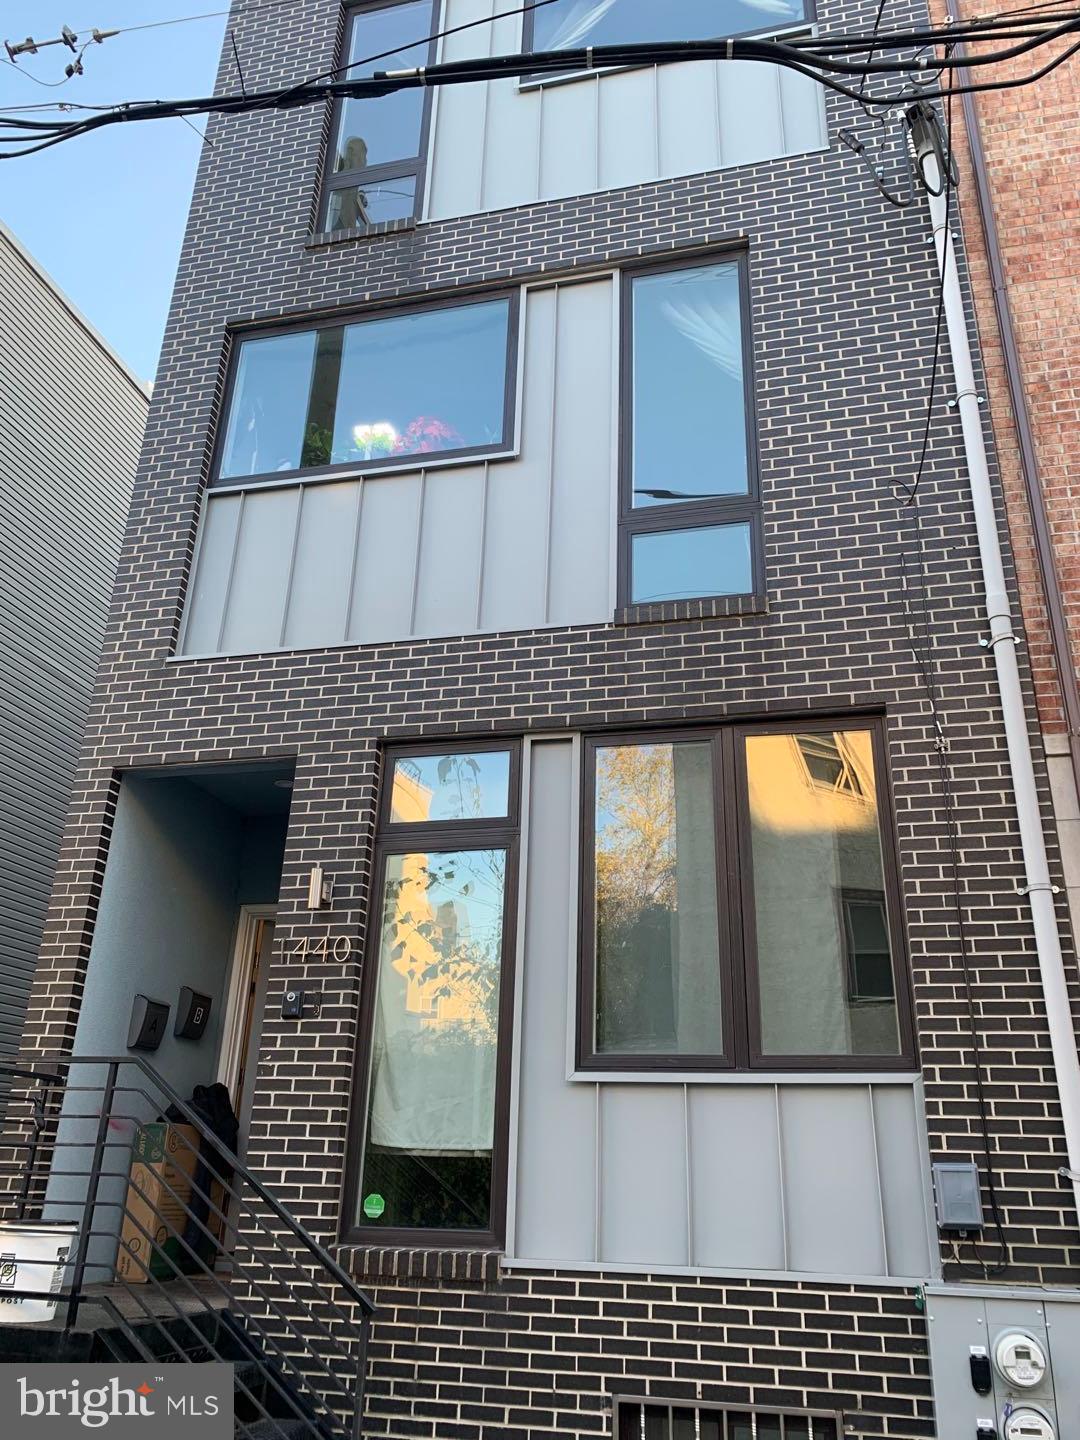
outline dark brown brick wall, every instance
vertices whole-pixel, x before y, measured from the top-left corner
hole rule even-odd
[[[897,502],[896,482],[910,480],[923,430],[937,277],[924,210],[892,211],[847,151],[824,153],[450,222],[328,248],[308,244],[324,116],[308,110],[213,123],[194,201],[114,603],[113,617],[30,1011],[26,1055],[53,1053],[71,1043],[121,771],[136,766],[295,755],[297,770],[249,1154],[281,1197],[324,1240],[337,1238],[380,742],[385,737],[470,735],[867,707],[885,712],[908,937],[932,1150],[957,1159],[980,1155],[969,1017],[963,997],[950,863],[929,706],[911,651],[900,554],[915,575],[912,511]],[[172,658],[232,324],[734,241],[749,245],[762,460],[768,608],[762,613],[199,661]],[[423,1279],[423,1264],[379,1286],[370,1401],[372,1429],[397,1436],[587,1435],[601,1429],[611,1387],[673,1395],[701,1380],[704,1398],[844,1404],[860,1415],[855,1433],[912,1438],[932,1432],[922,1324],[909,1291],[817,1284],[533,1275],[476,1283]],[[981,592],[958,420],[940,404],[920,503],[930,621],[957,798],[964,910],[974,949],[975,1022],[982,1032],[998,1182],[1012,1249],[1009,1281],[1077,1282],[1080,1236],[1055,1172],[1065,1156],[1022,870],[992,661],[981,647]],[[327,68],[339,17],[330,0],[299,0],[254,34],[250,19],[238,28],[250,87]],[[320,985],[327,996],[320,1018],[286,1023],[277,1013],[286,979]],[[297,943],[329,928],[357,942],[348,965],[294,959]],[[330,917],[303,909],[306,870],[317,859],[338,879]],[[871,24],[873,5],[822,6],[823,23]],[[829,99],[831,133],[853,119],[849,104]]]

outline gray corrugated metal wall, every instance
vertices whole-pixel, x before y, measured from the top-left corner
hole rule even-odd
[[[430,187],[425,218],[442,219],[779,158],[828,147],[822,92],[814,81],[777,67],[747,62],[674,65],[523,87],[514,78],[481,84],[448,87],[437,92],[430,153]],[[513,15],[445,38],[442,58],[456,60],[518,51],[521,40],[522,17]],[[492,0],[448,0],[444,23],[449,29],[509,8]]]
[[[573,740],[550,740],[530,744],[515,1155],[514,1218],[510,1260],[737,1271],[909,1278],[933,1272],[927,1156],[920,1090],[913,1079],[817,1081],[795,1075],[775,1081],[733,1077],[657,1083],[630,1078],[568,1078],[577,933],[577,866],[571,836],[578,811],[578,778]]]
[[[8,233],[0,226],[0,1060],[16,1053],[100,649],[148,402],[145,393],[51,285]]]
[[[204,514],[182,645],[186,654],[239,653],[591,623],[611,618],[613,604],[611,560],[614,494],[613,384],[614,281],[610,278],[530,290],[523,304],[521,450],[516,459],[277,488],[254,488],[243,493],[210,493]]]

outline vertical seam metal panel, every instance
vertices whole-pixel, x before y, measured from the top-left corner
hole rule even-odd
[[[560,287],[556,284],[553,288],[553,311],[551,333],[551,361],[549,371],[551,383],[551,397],[549,421],[549,449],[547,473],[547,510],[544,540],[544,573],[543,624],[550,624],[552,540],[554,521],[554,504],[558,395],[559,303]]]
[[[409,621],[407,636],[411,638],[416,634],[416,619],[422,552],[423,524],[426,490],[426,469],[420,469],[419,476],[416,512],[416,528],[413,558],[413,566]]]
[[[362,511],[365,488],[365,478],[359,477],[357,484],[356,510],[354,523],[352,552],[347,582],[344,621],[343,643],[348,643],[352,628],[355,589],[358,569]]]
[[[581,822],[581,799],[583,743],[580,733],[571,736],[571,788],[570,825],[568,851],[570,882],[569,886],[567,962],[566,1079],[569,1083],[576,1069],[576,1063],[579,956],[580,937],[579,932],[582,827]]]
[[[479,548],[476,583],[475,626],[478,633],[482,630],[483,602],[486,565],[485,567],[487,539],[487,516],[489,497],[490,473],[490,462],[485,460],[483,464],[483,473],[479,525]]]
[[[594,1263],[601,1263],[602,1164],[602,1139],[603,1135],[602,1114],[602,1084],[596,1083],[595,1089],[594,1125],[595,1143],[594,1188],[594,1230],[593,1259]]]
[[[654,66],[652,70],[651,102],[652,106],[653,172],[653,180],[659,179],[661,174],[660,116],[661,112],[659,89],[660,91],[659,66]]]
[[[778,1171],[778,1190],[782,1233],[783,1255],[783,1264],[782,1268],[786,1271],[790,1270],[790,1255],[787,1212],[787,1202],[785,1190],[785,1176],[783,1156],[783,1132],[781,1102],[781,1088],[779,1084],[773,1083],[775,1113]]]
[[[789,153],[787,140],[784,110],[784,99],[782,81],[782,71],[780,66],[773,66],[774,75],[777,115],[780,140],[781,154],[785,156]]]
[[[284,647],[285,643],[292,598],[299,541],[306,487],[302,484],[298,489],[298,494],[286,581],[278,639],[279,647]]]
[[[238,503],[225,587],[223,592],[221,614],[219,622],[215,649],[219,652],[223,650],[225,632],[229,611],[238,550],[246,500],[248,492],[242,491]]]
[[[509,1258],[516,1254],[516,1221],[518,1166],[520,1091],[525,980],[529,861],[531,845],[530,829],[532,814],[531,800],[533,740],[526,735],[522,747],[520,786],[517,897],[514,976],[514,1006],[511,1042],[510,1084],[507,1153],[506,1205],[504,1251]]]
[[[684,1106],[684,1160],[686,1195],[687,1245],[686,1250],[688,1268],[694,1265],[693,1216],[693,1177],[691,1151],[690,1122],[690,1088],[688,1082],[682,1085]]]
[[[482,211],[486,205],[485,187],[486,183],[489,96],[492,81],[482,82],[482,101],[480,129],[480,143],[478,147],[478,203]],[[491,0],[489,5],[491,16],[487,24],[487,58],[491,58],[494,52],[495,0]]]
[[[880,1157],[874,1101],[874,1085],[868,1084],[866,1088],[870,1116],[875,1178],[877,1191],[883,1262],[883,1274],[887,1275],[891,1273],[889,1260],[885,1210]]]

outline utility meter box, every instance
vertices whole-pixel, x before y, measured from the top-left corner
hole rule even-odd
[[[1074,1440],[1070,1432],[1061,1433],[1061,1416],[1070,1424],[1080,1412],[1080,1292],[932,1283],[925,1286],[925,1305],[938,1436],[961,1440],[991,1433],[1002,1440]]]

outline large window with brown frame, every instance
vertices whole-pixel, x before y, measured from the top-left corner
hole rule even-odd
[[[585,1069],[637,1070],[810,1069],[900,1069],[914,1064],[914,1045],[887,795],[882,726],[875,720],[831,720],[595,737],[587,741],[578,1062]]]
[[[542,52],[588,46],[673,41],[700,40],[751,33],[765,29],[773,31],[814,18],[812,0],[665,0],[661,5],[655,0],[545,0],[545,4],[525,12],[523,49]]]
[[[371,1018],[361,1066],[350,1180],[355,1234],[374,1242],[415,1244],[425,1233],[444,1245],[484,1246],[503,1243],[513,980],[513,916],[518,837],[519,750],[513,743],[484,743],[451,749],[405,747],[388,752],[377,849],[372,936],[365,968],[364,1013]]]
[[[320,218],[321,229],[331,232],[360,229],[417,217],[422,202],[424,165],[432,92],[422,87],[373,98],[342,98],[334,106]],[[369,78],[376,70],[404,69],[428,65],[435,59],[436,0],[364,0],[347,8],[340,72],[347,79]]]
[[[624,271],[622,294],[621,463],[619,599],[626,606],[763,594],[764,583],[746,255],[730,254],[674,265],[669,263]]]

